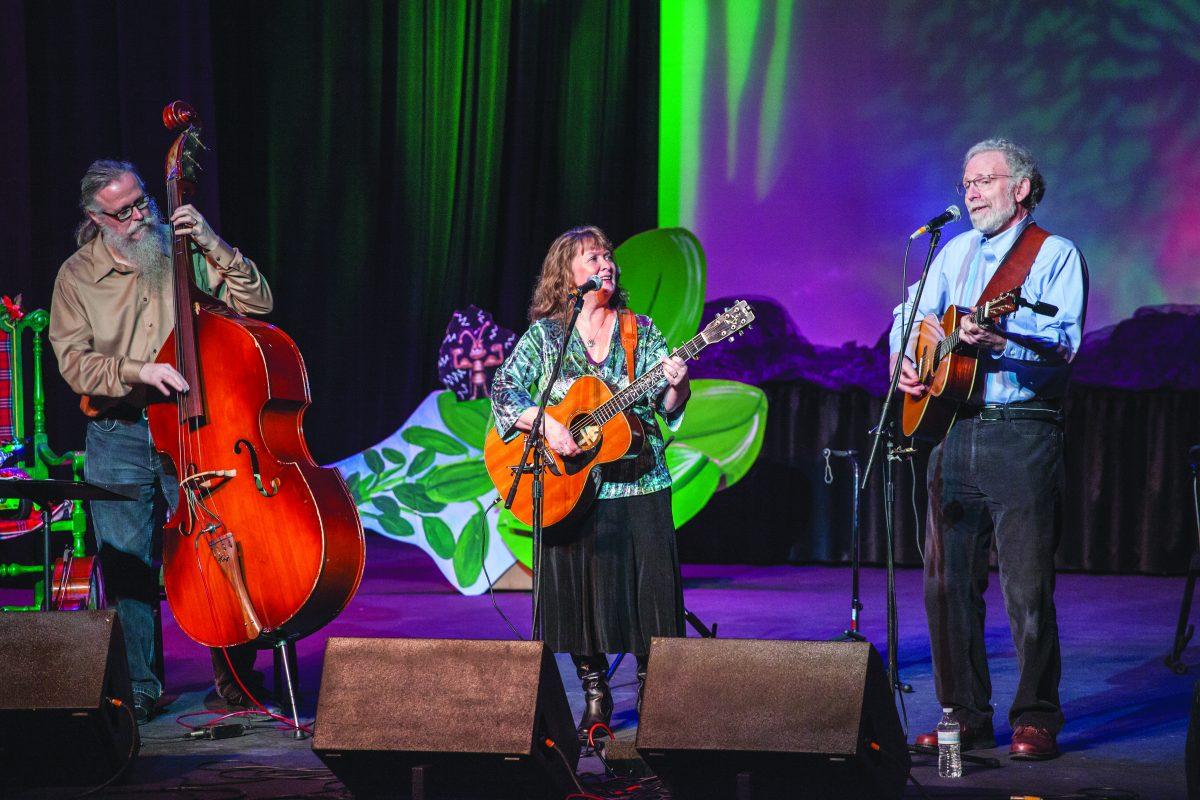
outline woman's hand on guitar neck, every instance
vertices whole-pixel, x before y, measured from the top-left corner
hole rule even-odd
[[[918,398],[922,397],[928,390],[928,386],[921,382],[909,358],[904,358],[897,390]],[[889,381],[894,371],[899,353],[893,353],[890,358],[889,365]]]
[[[549,415],[544,415],[543,420],[544,438],[549,448],[559,455],[564,457],[577,455],[582,452],[569,431],[563,424]],[[537,412],[537,407],[530,407],[519,416],[515,426],[520,430],[531,431]]]

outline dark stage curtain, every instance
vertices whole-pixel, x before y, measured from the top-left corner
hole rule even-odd
[[[318,461],[329,461],[358,451],[393,432],[427,393],[438,388],[435,357],[450,312],[472,303],[494,311],[500,324],[523,332],[525,307],[543,254],[552,238],[573,224],[598,223],[618,241],[656,224],[658,4],[633,0],[581,0],[569,3],[463,0],[261,3],[183,1],[169,4],[12,2],[0,9],[7,121],[0,142],[11,157],[2,211],[16,235],[7,253],[0,293],[24,292],[26,307],[47,306],[56,269],[72,251],[79,176],[94,157],[119,157],[137,162],[151,189],[161,192],[161,165],[170,137],[159,121],[161,107],[174,98],[188,98],[204,118],[208,150],[198,205],[222,235],[261,264],[278,300],[271,319],[295,338],[307,363],[315,403],[305,419],[309,442]],[[58,449],[81,445],[83,426],[72,395],[51,364],[47,367],[51,440]]]
[[[1184,574],[1197,543],[1187,454],[1189,446],[1200,442],[1200,392],[1132,392],[1075,385],[1068,396],[1065,447],[1067,486],[1063,537],[1057,552],[1058,567],[1068,570]],[[834,483],[825,485],[823,448],[856,449],[863,468],[871,442],[866,432],[878,418],[882,400],[863,392],[835,392],[800,381],[765,385],[770,405],[762,455],[742,482],[714,496],[710,504],[679,531],[680,559],[692,562],[768,563],[843,562],[850,560],[852,475],[848,462],[833,460]],[[913,510],[913,470],[917,474],[915,501],[923,532],[926,504],[924,473],[928,448],[924,447],[911,462],[897,465],[895,510],[897,563],[916,567],[922,562]],[[861,498],[862,554],[866,563],[883,564],[886,554],[882,474],[876,471]]]

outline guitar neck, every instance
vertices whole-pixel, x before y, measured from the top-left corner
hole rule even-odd
[[[663,364],[660,362],[623,389],[615,393],[613,397],[592,412],[592,416],[602,425],[637,402],[657,386],[663,375]],[[686,361],[695,358],[708,344],[701,333],[696,336],[670,354],[671,357],[678,357]]]
[[[936,357],[939,361],[946,356],[957,347],[960,341],[960,336],[961,328],[957,328],[938,344]],[[989,312],[990,303],[985,303],[969,315],[972,320],[978,325],[982,325],[991,315]]]

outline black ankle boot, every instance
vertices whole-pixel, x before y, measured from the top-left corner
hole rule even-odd
[[[613,702],[609,686],[604,672],[588,672],[581,677],[585,703],[584,711],[578,727],[578,732],[582,741],[586,741],[588,734],[592,727],[598,723],[609,725],[613,708]]]

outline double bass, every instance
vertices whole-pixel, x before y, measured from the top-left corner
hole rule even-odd
[[[178,508],[165,525],[163,544],[164,584],[173,614],[186,635],[206,646],[225,647],[251,642],[267,648],[313,632],[334,618],[349,601],[361,580],[365,557],[363,531],[354,501],[337,470],[315,464],[304,440],[302,417],[311,400],[305,365],[294,341],[273,324],[243,316],[198,289],[194,284],[190,236],[173,236],[174,326],[156,361],[176,367],[191,388],[147,407],[151,437],[168,471],[174,469],[180,484]],[[177,100],[163,110],[165,127],[177,134],[168,153],[165,168],[169,215],[194,192],[200,144],[198,115],[188,104]]]

